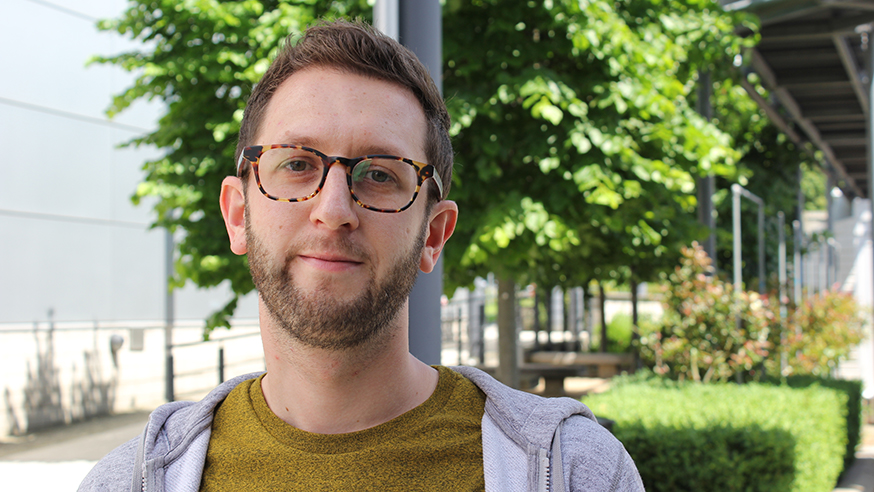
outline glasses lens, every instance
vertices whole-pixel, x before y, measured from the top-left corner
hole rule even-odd
[[[324,171],[324,165],[321,158],[316,154],[302,149],[286,148],[276,148],[265,151],[262,155],[259,162],[258,171],[261,184],[265,192],[277,198],[290,199],[298,199],[308,197],[316,193]]]
[[[413,197],[418,183],[418,178],[415,168],[406,162],[396,159],[374,158],[361,161],[351,170],[353,191],[361,202],[371,207],[383,209],[400,209],[409,203]]]

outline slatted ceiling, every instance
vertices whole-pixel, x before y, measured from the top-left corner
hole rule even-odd
[[[869,99],[866,66],[867,53],[863,49],[863,40],[874,21],[874,0],[720,0],[726,10],[744,10],[757,15],[761,22],[760,41],[752,53],[752,70],[759,74],[763,84],[771,93],[770,100],[756,98],[770,118],[797,143],[809,143],[822,152],[846,195],[869,197],[871,182],[867,155],[868,137],[867,131]]]

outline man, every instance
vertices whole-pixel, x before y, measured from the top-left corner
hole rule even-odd
[[[414,358],[408,351],[408,297],[418,271],[431,272],[456,223],[457,205],[445,199],[451,182],[452,150],[448,135],[449,117],[435,85],[413,54],[365,25],[342,21],[312,27],[297,44],[284,47],[248,100],[237,150],[237,175],[223,180],[220,204],[234,254],[246,254],[259,296],[259,313],[267,372],[224,382],[200,403],[172,402],[155,410],[143,435],[111,453],[87,476],[79,490],[521,490],[635,491],[644,489],[630,456],[581,403],[566,398],[549,400],[508,388],[474,368],[431,367]]]

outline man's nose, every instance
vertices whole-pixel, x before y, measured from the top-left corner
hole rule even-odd
[[[338,162],[331,162],[323,187],[317,196],[313,198],[314,204],[311,214],[311,221],[316,224],[322,224],[332,229],[347,227],[354,230],[358,225],[358,212],[360,208],[355,202],[349,189],[346,174],[346,169],[344,165]]]

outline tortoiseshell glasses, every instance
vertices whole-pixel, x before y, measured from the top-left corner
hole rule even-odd
[[[397,213],[411,207],[426,179],[433,178],[441,198],[443,193],[442,181],[434,166],[392,155],[369,155],[352,158],[329,156],[315,149],[297,145],[275,144],[245,147],[237,163],[237,173],[239,177],[244,161],[250,162],[259,190],[269,199],[288,202],[300,202],[316,197],[323,187],[330,167],[335,161],[345,166],[347,181],[351,195],[358,205],[369,210],[386,213]]]

